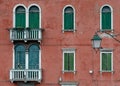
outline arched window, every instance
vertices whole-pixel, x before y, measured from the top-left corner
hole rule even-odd
[[[29,63],[28,61],[29,66],[28,64],[29,69],[39,69],[39,49],[38,45],[31,45],[29,48],[29,52],[28,50],[29,54]]]
[[[18,6],[15,10],[15,27],[18,28],[25,28],[26,22],[26,12],[24,7],[22,6]]]
[[[112,28],[112,19],[111,8],[108,6],[104,6],[101,11],[101,23],[102,27],[100,28],[104,31],[105,30],[111,30]]]
[[[25,47],[22,45],[17,45],[15,48],[15,69],[25,69]]]
[[[40,23],[39,20],[39,8],[36,6],[31,6],[29,9],[29,27],[32,29],[38,29],[40,27],[39,24]]]
[[[68,6],[64,9],[64,30],[74,30],[74,11],[72,7]]]

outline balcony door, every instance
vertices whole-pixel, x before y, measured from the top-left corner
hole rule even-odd
[[[29,25],[30,29],[39,29],[39,22],[40,24],[39,19],[39,8],[36,6],[31,6],[29,10]]]
[[[18,6],[15,11],[15,27],[18,28],[25,28],[26,18],[25,14],[26,14],[25,8],[22,6]]]
[[[28,68],[31,69],[39,69],[39,47],[36,45],[31,45],[29,48],[28,52],[29,54],[29,60],[28,65],[29,63]]]
[[[27,49],[24,45],[20,44],[22,45],[17,45],[15,48],[15,69],[39,69],[39,46],[34,44],[29,46]]]
[[[15,48],[15,69],[25,69],[25,47],[22,45],[17,45]]]

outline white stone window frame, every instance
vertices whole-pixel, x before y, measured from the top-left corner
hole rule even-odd
[[[41,14],[41,9],[39,5],[35,4],[30,4],[28,7],[28,8],[23,4],[18,4],[14,6],[13,11],[13,28],[15,28],[15,11],[18,6],[21,6],[25,8],[25,10],[26,14],[25,12],[26,18],[26,25],[25,25],[27,29],[29,26],[29,11],[30,7],[35,6],[39,8],[39,28],[41,28],[41,16],[42,12]]]
[[[26,50],[25,53],[25,69],[28,69],[28,64],[29,66],[28,62],[28,58],[29,60],[28,55],[28,50]],[[17,45],[14,45],[13,48],[13,69],[15,69],[15,46]],[[41,69],[41,47],[39,46],[40,47],[39,52],[39,69]]]
[[[102,26],[102,9],[106,6],[108,6],[111,10],[111,30],[113,33],[113,10],[112,6],[108,5],[110,4],[106,4],[102,6],[101,5],[100,12],[100,31],[103,31]]]
[[[113,73],[114,72],[113,69],[113,49],[100,49],[100,71],[101,73],[105,72],[109,72]],[[111,71],[103,71],[102,68],[102,53],[111,53]]]
[[[75,73],[76,72],[75,63],[75,50],[77,49],[73,48],[64,48],[62,49],[63,53],[63,62],[62,71],[63,73],[67,72],[71,72]],[[64,70],[64,53],[74,53],[74,70],[72,71],[68,71]]]
[[[70,31],[75,32],[76,31],[75,18],[75,8],[71,5],[68,5],[64,6],[62,14],[62,31],[63,33],[67,31]],[[73,9],[74,17],[74,26],[73,30],[65,30],[64,27],[64,11],[67,7],[71,7]]]

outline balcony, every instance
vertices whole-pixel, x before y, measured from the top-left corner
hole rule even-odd
[[[15,29],[11,29],[10,32],[10,39],[12,42],[15,41],[25,41],[25,42],[29,41],[33,40],[31,41],[36,41],[40,42],[42,39],[42,29],[29,29],[17,28],[13,28]]]
[[[20,70],[16,69],[12,69],[11,71],[10,69],[10,80],[11,82],[18,81],[25,81],[23,82],[34,81],[32,82],[36,81],[37,82],[41,82],[42,76],[42,71],[38,69],[39,70],[32,70],[34,69],[28,70],[30,69],[23,69],[25,70],[19,69]]]

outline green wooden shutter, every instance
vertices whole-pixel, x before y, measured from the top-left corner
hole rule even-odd
[[[39,9],[36,7],[34,6],[30,8],[29,13],[29,27],[32,29],[39,29],[39,22],[40,24],[39,19]]]
[[[29,52],[29,69],[39,69],[39,49],[37,45],[32,45],[31,47],[30,45]]]
[[[25,13],[25,9],[24,8],[20,6],[20,8],[19,6],[17,10],[16,8],[15,17],[15,27],[18,28],[25,28],[26,18]]]
[[[17,47],[16,45],[15,52],[15,69],[25,69],[25,47],[22,45],[18,45]]]
[[[64,53],[64,70],[69,70],[67,71],[71,70],[74,70],[74,53]]]
[[[105,30],[111,30],[111,12],[103,12],[102,15],[102,29]]]
[[[107,57],[106,53],[102,53],[102,70],[107,70]]]
[[[69,53],[69,70],[74,70],[74,53]]]
[[[73,30],[74,28],[74,12],[72,7],[67,7],[66,9],[65,7],[64,14],[64,30]]]
[[[111,70],[111,53],[107,53],[107,69],[110,70]]]
[[[68,70],[68,66],[69,62],[68,63],[69,58],[68,57],[68,53],[64,53],[64,70]]]
[[[111,71],[111,53],[102,53],[102,70],[105,71]]]
[[[68,29],[69,30],[74,29],[74,14],[72,13],[65,13],[64,16],[64,29],[67,30]]]

